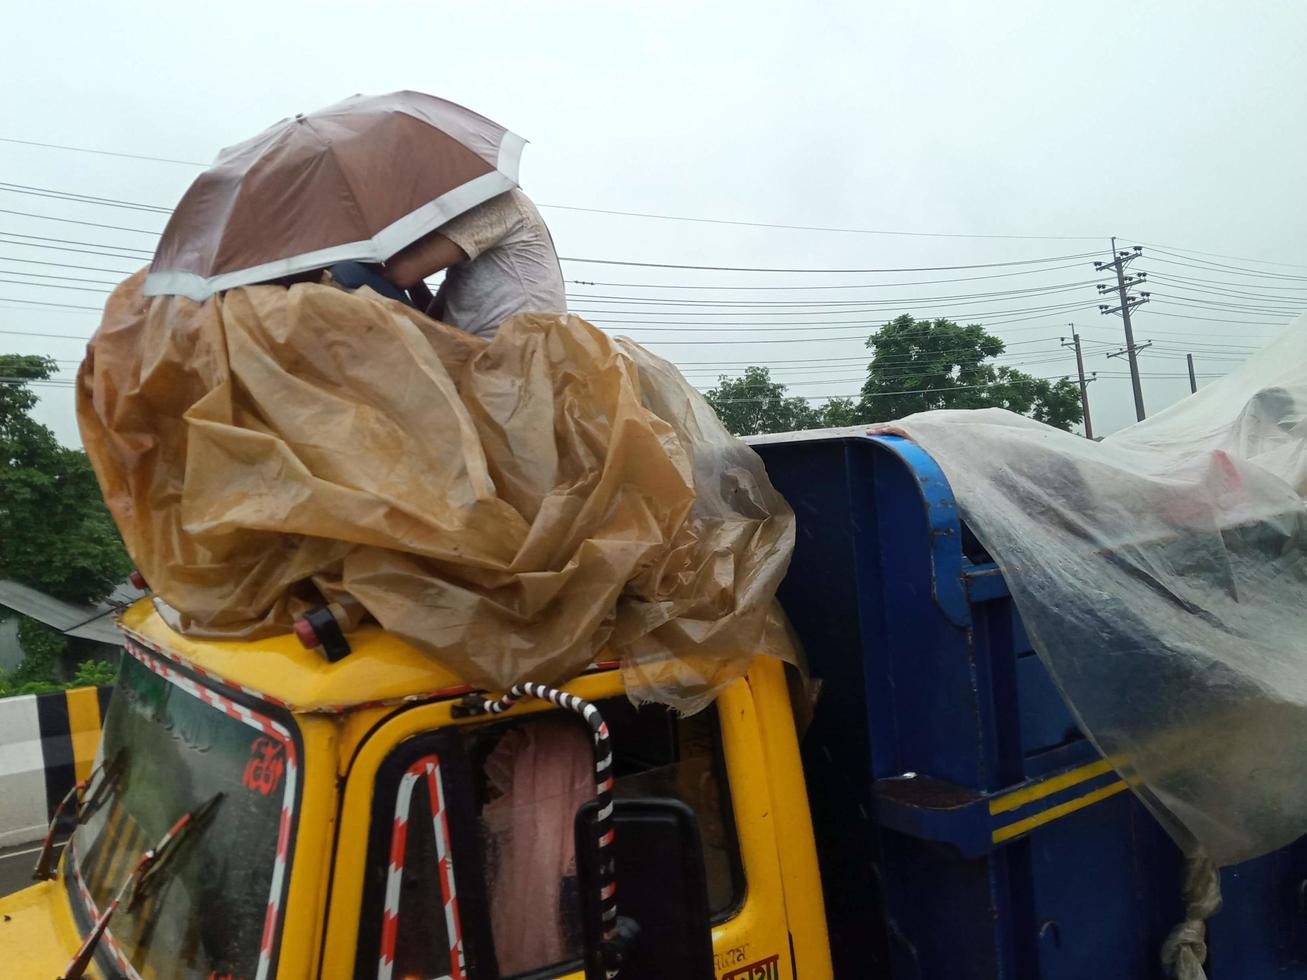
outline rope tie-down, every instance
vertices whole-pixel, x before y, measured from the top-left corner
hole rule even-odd
[[[1168,976],[1181,980],[1207,980],[1203,966],[1207,957],[1206,932],[1206,920],[1221,909],[1221,899],[1219,871],[1205,852],[1197,851],[1186,858],[1183,888],[1183,898],[1185,905],[1185,919],[1174,928],[1162,945],[1161,959]]]
[[[588,700],[558,689],[533,682],[525,682],[513,686],[499,699],[491,699],[479,694],[468,695],[463,702],[466,708],[493,714],[502,714],[527,697],[544,700],[580,716],[591,729],[595,750],[595,805],[597,809],[593,824],[597,850],[598,884],[598,908],[602,926],[604,966],[608,978],[616,977],[634,939],[630,931],[634,923],[619,919],[613,843],[616,835],[613,819],[613,758],[608,728],[598,708]]]

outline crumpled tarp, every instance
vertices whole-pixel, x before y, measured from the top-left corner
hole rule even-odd
[[[1231,374],[1155,416],[1096,443],[1001,410],[927,412],[876,428],[912,438],[937,460],[950,481],[963,516],[1002,570],[1035,647],[1084,730],[1188,852],[1201,844],[1218,866],[1238,862],[1285,845],[1307,832],[1307,471],[1307,317],[1302,317],[1281,338]]]
[[[252,639],[286,631],[305,609],[328,600],[350,628],[368,616],[479,686],[498,690],[524,679],[558,683],[583,671],[605,647],[621,658],[630,694],[689,712],[703,707],[760,652],[792,657],[774,595],[793,549],[793,513],[771,486],[757,454],[726,432],[702,397],[670,366],[632,343],[613,339],[576,317],[536,314],[512,317],[490,342],[461,333],[368,290],[352,293],[317,284],[236,288],[198,303],[179,297],[143,297],[140,273],[114,291],[78,376],[78,417],[84,443],[129,551],[152,588],[175,611],[172,626],[191,636]]]

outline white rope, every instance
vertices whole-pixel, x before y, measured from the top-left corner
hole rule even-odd
[[[1206,931],[1205,921],[1221,909],[1221,901],[1219,871],[1204,852],[1200,850],[1187,857],[1183,887],[1186,919],[1174,928],[1162,945],[1161,958],[1168,975],[1180,980],[1207,980],[1203,965],[1207,958]]]

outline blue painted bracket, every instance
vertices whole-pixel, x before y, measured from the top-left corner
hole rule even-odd
[[[968,858],[977,858],[1041,826],[1117,796],[1128,788],[1125,783],[1101,758],[1085,764],[1067,766],[1058,772],[989,794],[982,793],[925,776],[911,775],[877,780],[873,786],[876,817],[881,826],[915,838],[950,844]]]
[[[936,603],[954,625],[965,628],[972,625],[968,598],[963,589],[960,550],[961,522],[951,487],[941,468],[927,452],[906,438],[892,435],[875,435],[868,437],[902,461],[920,489],[927,513],[932,580],[932,594]]]

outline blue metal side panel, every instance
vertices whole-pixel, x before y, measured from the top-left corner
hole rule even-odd
[[[1160,943],[1180,918],[1181,857],[1163,830],[1085,741],[1031,646],[999,572],[983,555],[968,559],[956,505],[942,472],[918,446],[894,437],[841,437],[758,446],[773,480],[797,512],[798,532],[795,556],[780,595],[824,690],[803,746],[837,976],[891,980],[1151,980],[1161,977]],[[1225,909],[1209,923],[1209,980],[1307,977],[1307,844],[1303,843],[1223,873]]]
[[[1180,918],[1179,856],[1157,824],[1129,794],[1121,794],[1068,818],[1047,824],[1031,834],[1024,846],[1029,849],[1037,972],[1025,974],[1047,980],[1081,980],[1095,977],[1150,978],[1160,974],[1159,941]]]
[[[1223,910],[1208,923],[1209,980],[1224,980],[1228,978],[1307,977],[1307,842],[1301,840],[1288,848],[1222,871]]]
[[[1020,718],[1022,742],[1028,753],[1033,753],[1081,739],[1080,733],[1049,675],[1037,657],[1031,655],[1017,658],[1016,665],[1018,696],[1021,706]],[[1039,775],[1027,769],[1029,775]]]

